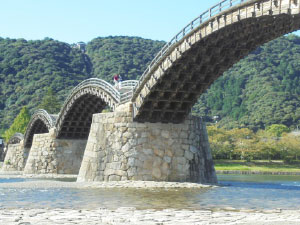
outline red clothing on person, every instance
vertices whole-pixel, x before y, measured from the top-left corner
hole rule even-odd
[[[114,76],[114,81],[118,81],[119,79],[119,75],[117,74],[115,75]]]

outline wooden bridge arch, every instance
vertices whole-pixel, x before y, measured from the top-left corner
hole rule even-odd
[[[134,120],[140,122],[152,122],[179,123],[183,122],[202,93],[206,91],[213,82],[236,63],[258,47],[265,43],[283,35],[299,29],[300,25],[300,5],[299,0],[224,0],[199,16],[179,32],[170,42],[166,44],[153,60],[140,79],[138,84],[135,89],[132,99],[134,107]]]

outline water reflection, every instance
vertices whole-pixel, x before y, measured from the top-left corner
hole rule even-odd
[[[277,208],[290,209],[300,209],[300,177],[276,176],[223,175],[219,177],[220,187],[212,189],[154,189],[150,190],[122,189],[81,189],[61,188],[39,189],[24,189],[0,188],[0,208],[22,207],[31,208],[85,208],[89,209],[103,207],[114,209],[120,207],[135,207],[139,209],[162,209],[166,208],[187,209],[220,208],[229,207],[255,209],[273,209]]]
[[[198,205],[194,200],[196,195],[209,191],[208,189],[198,190],[167,190],[163,189],[147,190],[121,189],[52,189],[18,189],[4,188],[0,190],[0,207],[30,207],[34,208],[38,207],[41,208],[45,207],[49,208],[90,208],[105,207],[114,209],[120,207],[135,207],[139,209],[145,209],[182,208],[194,208]]]

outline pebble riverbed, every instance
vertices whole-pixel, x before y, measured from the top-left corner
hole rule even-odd
[[[48,209],[4,209],[0,211],[0,224],[32,225],[65,224],[63,225],[72,224],[111,224],[109,225],[118,224],[164,225],[177,224],[175,225],[194,224],[204,225],[213,224],[244,224],[267,225],[277,225],[300,224],[300,211],[284,211],[278,210],[258,212],[248,211],[247,210],[238,212],[232,211],[226,211],[222,210],[218,211],[204,210],[181,210],[167,209],[158,211],[154,210],[137,210],[134,208],[119,208],[116,210],[110,210],[103,208],[97,208],[99,209],[87,210],[59,209],[46,210]]]
[[[219,208],[198,210],[182,209],[172,209],[172,208],[160,210],[156,209],[145,209],[141,210],[133,207],[121,207],[114,209],[105,208],[83,209],[77,209],[47,208],[39,209],[27,207],[17,208],[9,208],[3,207],[0,211],[0,224],[11,225],[30,225],[61,224],[116,224],[166,225],[173,224],[179,225],[188,224],[210,225],[219,224],[244,224],[267,225],[281,225],[300,224],[300,210],[283,210],[279,209],[271,210],[255,210],[227,208]],[[0,188],[72,188],[82,188],[86,189],[91,188],[134,188],[139,189],[168,188],[215,188],[215,186],[211,186],[189,183],[157,182],[130,181],[116,182],[103,182],[87,183],[65,182],[49,180],[32,180],[32,181],[13,183],[0,183]],[[61,179],[68,178],[72,178],[72,176],[40,177],[42,176],[26,177],[27,178],[57,178]],[[0,175],[0,178],[24,178],[23,176],[15,174],[16,175]]]

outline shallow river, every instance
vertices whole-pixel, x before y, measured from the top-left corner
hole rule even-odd
[[[239,209],[243,208],[250,209],[274,209],[278,208],[287,209],[300,209],[300,176],[275,176],[253,175],[218,175],[220,187],[209,189],[179,189],[175,190],[155,189],[151,190],[121,189],[78,189],[62,188],[40,189],[0,188],[0,208],[18,208],[22,207],[29,208],[81,208],[90,209],[102,207],[113,209],[120,207],[135,207],[139,209],[162,209],[166,208],[189,209],[218,208],[232,207]],[[0,179],[0,183],[7,182],[15,182],[17,186],[19,182],[26,182],[29,180],[23,179]]]

